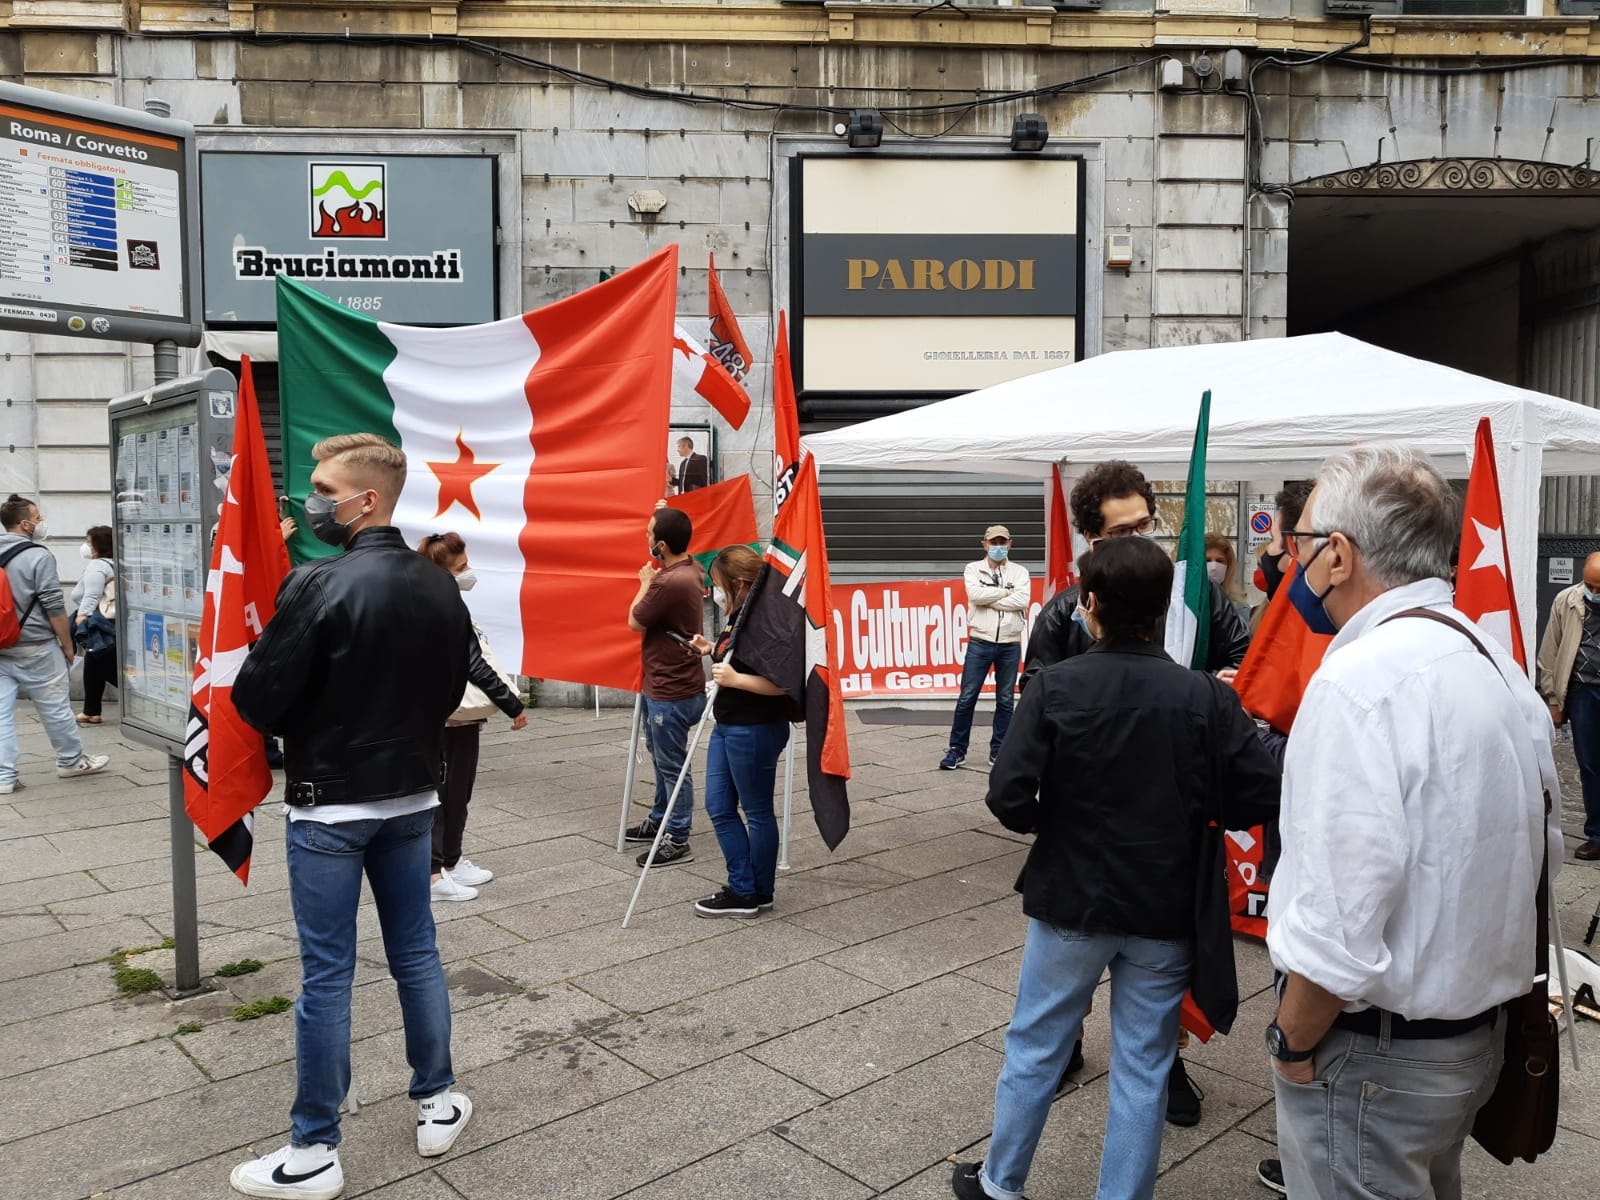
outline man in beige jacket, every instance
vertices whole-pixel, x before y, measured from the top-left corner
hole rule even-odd
[[[1556,726],[1570,720],[1572,741],[1582,783],[1585,812],[1584,843],[1574,852],[1577,859],[1588,861],[1600,860],[1600,552],[1586,559],[1581,582],[1559,593],[1554,601],[1537,660],[1537,688],[1549,707]]]
[[[962,679],[947,752],[938,767],[942,770],[959,769],[967,753],[975,709],[982,688],[992,668],[994,674],[996,702],[989,757],[992,766],[1009,726],[1014,706],[1022,640],[1031,599],[1029,572],[1008,558],[1012,540],[1005,525],[988,526],[982,538],[985,556],[964,568],[964,583],[967,596],[967,642]]]

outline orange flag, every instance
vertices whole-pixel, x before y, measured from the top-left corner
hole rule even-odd
[[[1059,468],[1052,468],[1050,501],[1047,513],[1046,580],[1045,601],[1075,585],[1077,581],[1074,540],[1066,498],[1063,490]]]
[[[775,512],[781,510],[793,487],[799,464],[800,442],[797,401],[790,362],[785,313],[780,309],[778,329],[773,362],[774,449],[773,495]]]
[[[687,514],[693,523],[688,553],[708,569],[711,558],[724,548],[734,545],[748,545],[758,549],[759,540],[749,475],[741,475],[726,481],[669,498],[666,504]]]
[[[1455,593],[1455,606],[1503,645],[1521,667],[1526,668],[1526,655],[1518,611],[1509,574],[1509,556],[1489,418],[1480,418],[1464,506]]]
[[[273,782],[262,735],[242,720],[231,702],[231,688],[251,646],[274,615],[276,592],[289,570],[288,555],[280,529],[269,464],[254,391],[250,360],[243,358],[231,470],[211,555],[194,673],[184,759],[185,808],[211,848],[247,884],[253,846],[253,809],[270,792]]]
[[[738,384],[743,384],[752,364],[752,357],[736,318],[720,283],[712,253],[708,258],[708,314],[710,319],[709,348],[711,355]]]
[[[1233,683],[1247,712],[1263,719],[1274,728],[1286,734],[1290,731],[1306,686],[1321,663],[1332,636],[1313,634],[1288,599],[1291,582],[1301,568],[1297,562],[1276,590]]]

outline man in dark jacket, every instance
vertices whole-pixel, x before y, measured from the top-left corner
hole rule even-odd
[[[1073,525],[1091,546],[1103,539],[1132,536],[1153,537],[1157,527],[1153,489],[1139,468],[1124,460],[1111,460],[1090,470],[1071,490],[1070,506]],[[1022,685],[1025,689],[1044,667],[1083,653],[1094,644],[1079,612],[1080,587],[1072,587],[1057,594],[1042,609],[1027,643]],[[1249,630],[1219,584],[1211,585],[1210,631],[1207,669],[1212,672],[1240,666],[1249,644]]]
[[[408,546],[390,522],[407,474],[402,451],[375,435],[353,433],[319,443],[305,512],[314,535],[345,553],[298,567],[283,581],[273,618],[238,673],[231,695],[240,714],[262,733],[282,736],[286,768],[287,864],[304,974],[296,1011],[298,1079],[289,1145],[234,1168],[232,1186],[247,1195],[323,1200],[342,1191],[339,1106],[349,1090],[351,984],[356,962],[356,921],[364,874],[371,886],[403,1012],[419,1153],[429,1157],[446,1152],[471,1117],[471,1101],[452,1089],[449,998],[436,946],[429,891],[431,841],[443,725],[461,700],[472,660],[482,661],[457,582]]]
[[[1232,690],[1210,675],[1178,666],[1162,650],[1161,631],[1173,577],[1173,563],[1159,546],[1140,538],[1103,541],[1083,561],[1082,586],[1088,623],[1097,643],[1089,652],[1045,670],[1023,696],[991,776],[987,804],[1007,829],[1036,835],[1017,886],[1030,921],[996,1101],[993,1135],[985,1163],[957,1165],[952,1186],[961,1200],[1019,1200],[1054,1091],[1098,980],[1110,967],[1112,1038],[1110,1102],[1097,1196],[1135,1200],[1153,1195],[1163,1127],[1164,1094],[1176,1046],[1180,1006],[1191,979],[1197,934],[1196,890],[1199,875],[1207,822],[1243,829],[1276,815],[1280,772]]]

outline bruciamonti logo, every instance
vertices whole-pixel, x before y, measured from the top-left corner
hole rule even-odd
[[[309,165],[309,200],[310,236],[314,239],[385,239],[387,235],[386,168],[384,162],[314,162]]]

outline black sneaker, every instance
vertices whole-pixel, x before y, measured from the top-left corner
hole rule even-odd
[[[712,918],[719,917],[752,918],[759,913],[757,898],[738,893],[729,888],[725,887],[710,898],[696,902],[695,907],[697,916]]]
[[[956,1163],[952,1178],[952,1191],[959,1200],[989,1200],[987,1193],[983,1189],[978,1177],[982,1163]]]
[[[962,766],[966,755],[951,748],[946,754],[938,765],[940,770],[954,771]]]
[[[1176,1057],[1169,1077],[1166,1116],[1167,1123],[1180,1127],[1193,1127],[1201,1121],[1203,1093],[1188,1077],[1182,1057]]]
[[[1257,1173],[1259,1181],[1264,1185],[1281,1195],[1288,1195],[1280,1160],[1269,1158],[1258,1161]]]
[[[769,910],[774,907],[774,896],[771,894],[756,894],[755,899],[758,909]]]
[[[646,818],[636,825],[625,829],[625,843],[649,843],[653,842],[660,826],[650,819]]]
[[[693,853],[687,841],[679,842],[669,838],[663,840],[655,855],[653,866],[658,867],[688,863],[693,861]],[[649,860],[649,850],[636,858],[636,864],[643,869]]]
[[[1075,1043],[1069,1060],[1058,1083],[1053,1099],[1058,1099],[1069,1091],[1073,1086],[1073,1081],[1071,1077],[1083,1071],[1085,1064],[1083,1053],[1083,1044],[1080,1037]]]

